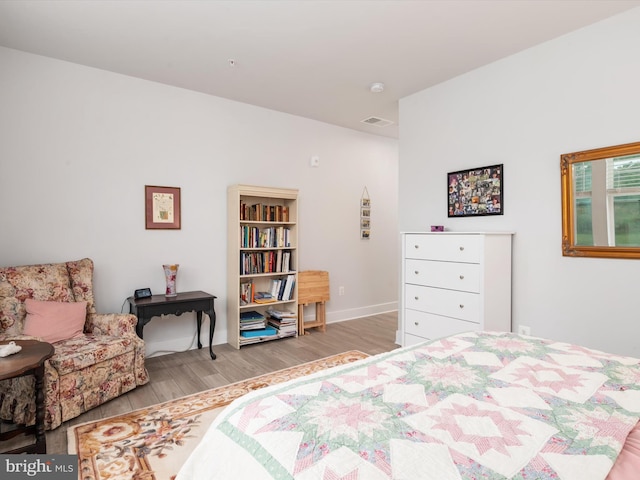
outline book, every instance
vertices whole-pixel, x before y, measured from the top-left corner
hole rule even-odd
[[[282,326],[295,325],[297,324],[297,319],[295,318],[287,318],[279,319],[272,317],[270,317],[266,320],[274,326],[278,327]]]
[[[258,304],[269,303],[275,302],[278,299],[271,295],[271,293],[264,291],[260,292],[255,292],[253,301]]]
[[[268,326],[271,326],[277,329],[279,332],[284,333],[288,333],[297,332],[297,325],[296,323],[286,324],[278,324],[274,322],[271,320],[268,321]]]
[[[283,291],[281,299],[284,300],[290,300],[292,297],[293,293],[293,289],[295,281],[295,275],[288,275],[286,281],[284,291]]]
[[[240,334],[241,336],[246,338],[253,337],[270,336],[277,335],[278,332],[276,328],[268,326],[263,329],[253,330],[241,331]]]
[[[273,298],[281,299],[279,297],[279,292],[281,283],[281,279],[274,279],[272,280],[271,281],[271,292],[270,292]]]
[[[240,286],[240,305],[246,305],[253,302],[254,287],[252,282],[242,282]]]
[[[268,314],[272,317],[278,319],[291,318],[296,319],[298,315],[294,312],[286,311],[282,311],[273,309],[269,309],[265,312]]]
[[[273,303],[277,301],[275,298],[269,298],[267,299],[255,299],[254,302],[260,304]]]
[[[256,321],[252,322],[244,322],[240,324],[240,331],[265,329],[264,328],[266,327],[265,321]]]
[[[281,271],[284,273],[286,273],[290,271],[290,261],[291,255],[290,251],[283,251]]]
[[[246,311],[240,313],[240,321],[257,320],[264,320],[265,316],[259,312],[255,311]]]

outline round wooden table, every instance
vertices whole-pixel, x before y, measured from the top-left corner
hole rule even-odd
[[[44,362],[54,354],[54,348],[51,344],[34,340],[12,340],[23,348],[19,352],[5,357],[0,357],[0,380],[10,379],[33,374],[35,379],[35,392],[36,416],[35,425],[29,426],[24,425],[5,432],[0,433],[0,441],[8,440],[20,434],[35,434],[35,443],[2,453],[12,454],[17,453],[27,453],[46,454],[46,441],[44,421],[45,413],[43,384],[44,374]],[[0,341],[0,345],[7,345],[11,340]]]

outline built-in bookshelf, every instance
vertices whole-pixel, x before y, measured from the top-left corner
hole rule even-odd
[[[228,343],[238,349],[245,345],[288,337],[297,336],[297,274],[298,252],[297,238],[298,190],[245,185],[233,185],[228,188],[228,282],[227,317]]]

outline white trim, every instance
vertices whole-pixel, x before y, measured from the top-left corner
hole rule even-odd
[[[335,323],[385,313],[394,312],[398,310],[398,302],[388,302],[388,303],[373,305],[334,312],[327,312],[327,324]],[[197,343],[195,336],[195,325],[193,325],[194,333],[190,336],[186,337],[172,338],[166,341],[154,341],[152,344],[146,343],[147,358],[196,349]],[[223,328],[222,322],[217,322],[213,340],[213,349],[215,353],[216,346],[222,345],[227,343],[227,333],[226,328]],[[203,346],[202,349],[208,349],[209,321],[207,314],[203,315],[200,340]],[[313,319],[315,315],[315,310],[310,304],[309,315],[305,315],[305,318]],[[396,331],[396,343],[400,346],[398,333]]]

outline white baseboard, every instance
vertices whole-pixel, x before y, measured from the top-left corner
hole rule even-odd
[[[368,316],[397,311],[398,307],[398,302],[389,302],[387,303],[338,311],[327,312],[327,323],[334,323]],[[305,318],[313,319],[315,314],[313,308],[310,308],[311,312],[309,316],[305,315]]]
[[[144,334],[146,352],[145,357],[154,357],[174,353],[184,352],[190,350],[197,349],[197,342],[195,322],[191,323],[187,320],[189,336],[177,336],[184,331],[184,327],[179,329],[174,329],[169,336],[162,339],[156,339],[162,333],[152,330],[147,336],[147,328],[146,326]],[[227,335],[226,326],[217,321],[212,344],[212,346],[227,343]],[[208,315],[204,314],[202,322],[200,336],[200,340],[202,345],[202,349],[209,349],[209,320]],[[160,319],[153,319],[156,322]]]
[[[146,357],[151,357],[160,356],[173,353],[183,352],[197,348],[197,341],[195,336],[195,332],[188,336],[176,337],[174,331],[171,338],[166,340],[155,340],[153,337],[155,332],[150,332],[149,341],[145,343],[146,349]],[[327,324],[340,322],[373,315],[397,311],[398,306],[397,302],[390,302],[381,304],[338,311],[327,312]],[[221,322],[217,322],[213,340],[213,349],[215,353],[215,346],[227,343],[227,335],[226,324],[222,326]],[[200,339],[204,349],[208,349],[209,323],[208,316],[204,315],[202,325]],[[315,308],[308,308],[310,314],[304,316],[310,320],[315,318]],[[400,344],[398,341],[399,332],[396,332],[396,343]]]

